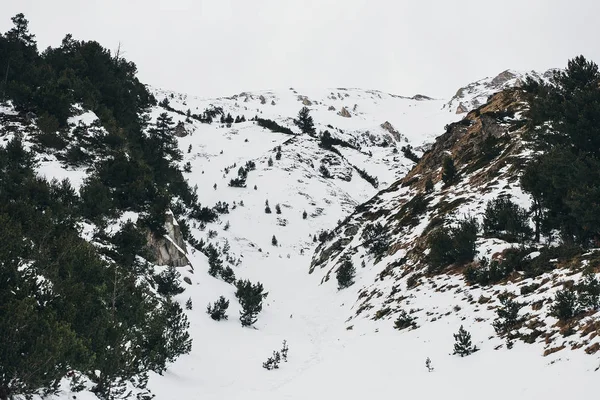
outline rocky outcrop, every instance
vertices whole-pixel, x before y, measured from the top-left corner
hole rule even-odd
[[[307,98],[309,97],[303,96],[298,96],[298,100],[302,102],[303,105],[309,107],[307,106],[312,106],[313,103]]]
[[[468,112],[469,111],[467,107],[461,102],[458,106],[456,112],[456,114],[463,114]]]
[[[338,113],[338,115],[339,115],[346,118],[350,118],[351,116],[350,112],[345,108],[347,107],[343,107]]]
[[[148,245],[155,257],[157,265],[168,265],[178,267],[189,265],[189,261],[187,255],[187,249],[180,227],[174,217],[173,213],[169,211],[166,216],[165,228],[167,233],[161,237],[157,237],[148,230],[147,237]]]
[[[398,142],[401,141],[402,137],[401,135],[393,126],[389,121],[385,121],[384,123],[380,125],[382,129],[383,129],[390,133],[393,138]]]

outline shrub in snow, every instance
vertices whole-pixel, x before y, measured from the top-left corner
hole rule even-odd
[[[456,334],[453,334],[455,341],[453,354],[458,355],[462,357],[467,356],[479,350],[476,346],[472,345],[471,338],[471,334],[464,329],[462,325],[461,326]]]
[[[338,269],[336,272],[336,277],[338,284],[338,289],[341,290],[346,288],[354,284],[354,279],[356,271],[354,265],[350,259],[346,259]]]
[[[229,306],[229,302],[224,296],[220,296],[220,298],[211,305],[210,302],[207,307],[207,312],[213,320],[218,321],[223,320],[227,320],[228,316],[226,315],[226,311]]]
[[[525,305],[515,301],[510,298],[508,293],[504,293],[499,296],[501,306],[496,309],[497,317],[492,324],[495,330],[498,335],[507,335],[523,321],[523,317],[519,317],[519,310]]]
[[[473,261],[476,254],[476,243],[478,228],[477,222],[472,218],[468,218],[460,222],[458,226],[447,230],[442,228],[438,229],[431,234],[428,239],[428,243],[430,250],[427,259],[429,266],[428,271],[431,273],[439,272],[449,265],[455,263],[464,264]]]
[[[262,367],[268,370],[278,369],[279,368],[279,364],[281,360],[281,356],[279,352],[275,351],[273,351],[273,356],[268,358],[267,361],[263,362],[263,363]]]
[[[186,302],[185,305],[186,310],[192,310],[193,306],[192,300],[190,296]]]
[[[415,328],[417,327],[416,322],[416,318],[411,315],[404,310],[402,310],[404,309],[400,310],[399,314],[394,324],[395,329],[402,330],[408,328]]]
[[[425,364],[425,365],[428,370],[428,372],[432,372],[434,370],[434,366],[433,368],[431,361],[429,357],[427,357]]]
[[[483,221],[483,231],[486,236],[495,236],[510,241],[517,241],[522,242],[530,238],[533,232],[529,225],[528,212],[514,203],[506,196],[502,196],[487,203]]]
[[[289,350],[286,339],[285,341],[284,339],[282,346],[281,353],[281,357],[284,362],[287,362],[288,360],[288,350]]]
[[[580,309],[576,293],[571,289],[566,288],[557,292],[553,303],[550,308],[550,314],[561,321],[566,321],[576,316],[580,311]]]
[[[278,245],[278,241],[275,235],[273,235],[272,240],[272,244],[273,246],[277,246]]]
[[[307,213],[306,211],[303,211],[302,217],[303,219],[307,219],[308,214]]]
[[[281,214],[281,208],[279,204],[276,204],[275,208],[276,210],[276,214]]]

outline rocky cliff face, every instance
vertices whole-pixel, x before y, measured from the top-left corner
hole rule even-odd
[[[161,237],[157,237],[149,232],[147,234],[148,245],[155,256],[157,265],[167,265],[177,267],[182,267],[190,264],[187,255],[187,248],[180,227],[174,217],[173,213],[168,212],[165,224],[166,234]]]

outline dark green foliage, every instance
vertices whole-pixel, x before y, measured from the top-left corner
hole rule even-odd
[[[154,280],[157,285],[157,292],[162,295],[168,298],[182,293],[185,289],[180,286],[180,280],[181,276],[175,267],[170,266],[164,271],[154,277]]]
[[[368,253],[373,255],[376,257],[381,257],[387,250],[389,246],[389,241],[390,241],[388,233],[381,223],[374,223],[366,226],[363,231],[361,236],[364,241],[364,245],[368,248]]]
[[[416,163],[418,163],[420,159],[417,154],[415,154],[410,144],[407,145],[403,146],[402,145],[401,150],[404,156],[410,160]]]
[[[430,179],[432,178],[428,178],[425,184],[425,189],[426,193],[431,193],[434,189],[434,185],[432,180]]]
[[[417,326],[416,322],[416,318],[411,315],[404,310],[402,310],[404,309],[400,310],[399,314],[394,324],[395,329],[401,330],[409,328],[416,328]]]
[[[525,304],[517,302],[511,299],[507,293],[499,295],[501,306],[496,309],[497,317],[492,324],[495,330],[498,335],[507,335],[510,331],[514,329],[524,320],[525,316],[519,316],[519,311]]]
[[[453,248],[453,239],[445,228],[440,228],[431,233],[428,239],[428,244],[430,251],[427,257],[427,261],[429,265],[429,272],[437,272],[454,262]]]
[[[370,174],[364,170],[354,166],[354,169],[358,172],[361,177],[362,178],[371,184],[374,188],[378,188],[378,179]]]
[[[262,310],[262,300],[267,297],[267,293],[265,293],[261,283],[253,284],[248,280],[241,280],[236,283],[237,289],[235,295],[242,307],[242,311],[240,311],[240,320],[243,326],[252,326],[257,320],[257,316]]]
[[[270,357],[262,364],[263,368],[267,369],[268,370],[278,369],[279,368],[279,364],[281,360],[281,356],[280,352],[276,351],[273,351],[273,353],[272,357]]]
[[[454,262],[461,264],[465,264],[472,261],[476,254],[476,245],[477,233],[479,228],[477,222],[472,218],[467,218],[459,223],[457,227],[451,229],[451,234],[454,245]]]
[[[192,310],[193,308],[193,303],[191,298],[191,297],[187,299],[189,300],[186,300],[185,306],[186,310]]]
[[[600,307],[600,283],[594,274],[589,270],[588,272],[584,274],[582,282],[579,283],[576,288],[579,295],[578,301],[582,309],[590,309],[595,310]]]
[[[336,272],[336,277],[338,284],[338,289],[341,290],[349,287],[354,284],[354,279],[356,272],[356,270],[351,260],[346,258]]]
[[[310,114],[310,110],[306,107],[304,107],[299,111],[297,119],[294,120],[295,125],[298,126],[302,133],[307,134],[314,135],[315,131],[313,119]]]
[[[224,320],[228,319],[226,312],[229,306],[229,300],[226,300],[224,296],[220,296],[218,300],[214,302],[214,304],[209,303],[207,307],[207,312],[213,320],[217,321]]]
[[[268,166],[271,167],[272,167],[274,163],[272,158],[270,157],[269,156],[268,162]]]
[[[320,134],[319,139],[319,146],[327,150],[331,150],[338,154],[340,154],[333,146],[335,145],[348,148],[357,149],[356,147],[349,143],[343,140],[336,138],[332,137],[331,133],[327,130],[326,130]]]
[[[258,125],[262,127],[270,130],[273,132],[277,133],[281,133],[293,135],[294,133],[291,129],[282,126],[275,122],[275,121],[267,119],[257,118],[256,121]]]
[[[463,357],[467,356],[479,350],[477,347],[472,345],[471,338],[471,334],[464,329],[462,325],[461,326],[456,334],[453,334],[455,341],[453,354]]]
[[[82,202],[68,182],[47,182],[34,172],[34,155],[24,149],[20,139],[16,137],[0,150],[0,240],[4,243],[0,250],[0,333],[3,345],[0,355],[0,392],[4,398],[29,394],[42,389],[50,389],[70,370],[81,370],[93,380],[95,393],[104,398],[112,397],[122,390],[124,382],[134,378],[143,387],[143,376],[150,370],[160,372],[180,354],[188,352],[190,347],[186,320],[179,305],[154,292],[146,283],[150,276],[145,265],[136,259],[136,254],[146,258],[144,235],[130,222],[108,240],[113,246],[107,246],[104,254],[80,237],[77,225],[85,209]],[[163,284],[160,292],[174,293]],[[94,216],[101,218],[106,216],[99,212]]]
[[[303,211],[302,216],[303,219],[307,219],[308,215],[306,211]]]
[[[231,267],[228,266],[224,268],[220,272],[222,280],[230,284],[234,284],[236,280],[234,271]]]
[[[217,202],[213,208],[214,211],[219,214],[229,214],[229,203],[220,201],[218,202]]]
[[[476,243],[478,228],[477,222],[473,218],[468,218],[458,223],[457,227],[448,229],[444,228],[438,228],[429,236],[428,241],[430,252],[427,258],[429,266],[429,272],[433,273],[439,272],[449,265],[454,263],[463,264],[473,261],[476,254]]]
[[[553,303],[550,308],[550,315],[555,317],[561,321],[566,321],[574,317],[579,314],[581,310],[579,306],[578,299],[576,293],[571,289],[566,288],[557,292]]]
[[[454,161],[450,156],[446,156],[443,161],[442,168],[442,180],[446,186],[447,186],[453,183],[457,177],[457,170],[455,166]]]
[[[551,84],[527,80],[525,87],[528,96],[529,108],[527,115],[529,119],[528,135],[536,149],[542,150],[527,167],[521,181],[523,188],[531,194],[534,200],[533,212],[536,225],[536,239],[542,233],[548,233],[556,229],[560,230],[564,242],[581,244],[586,247],[593,246],[600,236],[600,204],[598,200],[600,193],[600,123],[600,89],[598,85],[600,81],[600,75],[596,64],[580,56],[568,62],[567,70],[555,72]]]
[[[246,178],[244,177],[237,177],[239,178],[234,178],[230,180],[229,185],[231,187],[237,187],[242,188],[246,187]]]
[[[281,214],[281,208],[279,204],[276,204],[275,208],[276,210],[276,214]]]
[[[273,246],[278,246],[278,241],[275,235],[273,235],[272,240],[272,242],[271,240]]]
[[[223,270],[222,261],[219,257],[219,253],[215,247],[211,244],[210,244],[204,248],[204,254],[208,257],[209,267],[208,274],[214,277],[217,278],[222,274]]]
[[[508,241],[515,241],[522,242],[526,240],[531,236],[532,232],[528,222],[527,211],[514,203],[507,197],[499,197],[487,203],[483,221],[483,230],[485,235],[502,238]]]
[[[282,344],[282,348],[280,351],[281,355],[281,359],[285,362],[289,361],[288,360],[288,356],[289,348],[285,339]]]

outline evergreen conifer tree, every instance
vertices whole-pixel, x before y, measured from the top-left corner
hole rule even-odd
[[[470,333],[465,330],[461,324],[458,332],[453,335],[455,340],[454,349],[454,354],[460,355],[462,357],[467,356],[479,350],[477,347],[472,345]]]
[[[300,129],[302,133],[307,134],[314,135],[315,131],[313,119],[310,114],[310,110],[306,107],[304,107],[299,111],[297,119],[294,120],[294,122]]]
[[[214,304],[209,303],[207,307],[207,312],[213,320],[217,321],[224,320],[228,319],[226,312],[229,306],[229,301],[224,296],[220,296],[218,300],[214,302]]]
[[[237,290],[235,294],[242,307],[242,311],[240,311],[240,320],[243,326],[252,326],[257,320],[257,316],[262,310],[262,300],[267,297],[267,293],[264,293],[264,289],[262,283],[253,284],[248,280],[241,280],[236,283]]]
[[[442,179],[446,186],[452,183],[455,179],[457,175],[457,171],[453,160],[450,156],[446,156],[443,161],[442,170]]]

